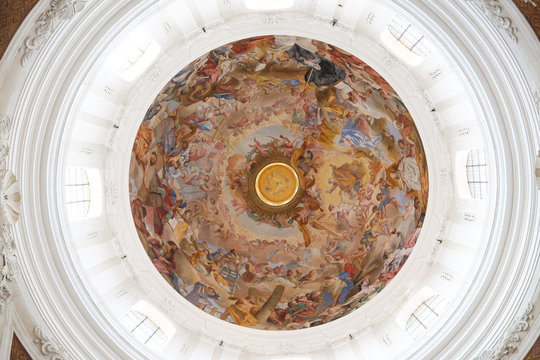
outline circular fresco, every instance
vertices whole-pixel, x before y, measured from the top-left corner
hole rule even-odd
[[[375,296],[394,278],[411,254],[419,235],[427,205],[428,181],[424,150],[410,114],[394,90],[378,73],[354,56],[323,42],[291,36],[264,36],[242,40],[220,47],[197,59],[176,74],[158,95],[142,121],[132,151],[129,186],[134,223],[143,246],[156,268],[177,292],[199,309],[228,322],[257,329],[290,330],[323,324],[348,314]]]

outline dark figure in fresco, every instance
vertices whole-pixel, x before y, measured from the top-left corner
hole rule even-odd
[[[324,86],[331,85],[346,78],[346,71],[331,61],[319,56],[316,54],[299,46],[298,44],[294,44],[290,49],[286,51],[287,55],[295,59],[300,63],[311,68],[305,73],[305,82],[311,82],[318,86]]]
[[[154,235],[149,237],[147,241],[151,251],[152,262],[158,271],[163,274],[168,276],[172,282],[176,291],[180,293],[180,286],[179,281],[181,281],[175,271],[176,267],[176,263],[174,258],[176,250],[178,252],[178,246],[172,241],[168,241],[167,243],[163,243],[159,237]]]
[[[207,306],[212,306],[211,300],[219,300],[220,297],[213,288],[204,284],[200,282],[196,282],[192,290],[185,298],[193,304],[199,308],[203,309]]]
[[[161,111],[162,107],[163,106],[159,103],[155,103],[149,108],[144,117],[143,122],[149,121],[151,119]]]

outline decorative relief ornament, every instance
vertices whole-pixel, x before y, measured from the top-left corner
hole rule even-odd
[[[25,66],[36,51],[40,50],[56,30],[61,23],[71,19],[76,14],[84,8],[86,0],[51,0],[48,9],[40,15],[36,21],[34,28],[34,35],[28,36],[24,41],[24,53],[21,61],[23,66]]]
[[[120,105],[119,109],[115,118],[113,121],[113,124],[108,136],[107,140],[106,145],[108,149],[114,149],[118,141],[121,126],[124,122],[127,117],[128,112],[131,111],[131,107],[124,105]]]
[[[64,349],[59,346],[48,336],[44,334],[42,329],[37,325],[34,330],[36,337],[33,342],[39,345],[41,353],[49,359],[52,360],[68,360],[73,359],[65,351]]]
[[[533,304],[529,303],[522,315],[517,318],[511,326],[506,332],[504,338],[500,342],[498,346],[494,351],[489,360],[497,360],[501,359],[506,355],[511,354],[516,352],[522,340],[519,335],[519,333],[527,331],[529,327],[528,321],[534,317],[531,313],[533,309]]]
[[[150,67],[146,73],[146,77],[151,81],[155,81],[159,80],[163,73],[163,68],[158,62],[154,62]]]
[[[423,90],[418,88],[418,92],[421,93],[424,101],[426,112],[431,115],[430,116],[435,126],[434,133],[437,137],[442,135],[442,125],[434,104],[427,93]]]
[[[259,17],[260,16],[263,23],[267,25],[274,25],[280,23],[282,20],[280,13],[276,11],[266,11],[268,12],[263,12],[259,13]]]
[[[164,298],[160,304],[159,305],[160,308],[167,314],[171,314],[175,313],[177,309],[176,304],[176,303],[169,298]]]
[[[207,35],[213,31],[222,27],[225,23],[224,19],[220,19],[212,23],[206,24],[203,27],[188,34],[185,39],[188,43],[193,41],[200,37]]]
[[[11,123],[10,119],[6,116],[0,116],[0,224],[13,224],[17,221],[20,211],[21,200],[19,183],[11,170],[7,169],[7,159],[10,151],[8,140]]]
[[[384,49],[384,53],[383,58],[382,60],[384,64],[390,68],[393,68],[398,65],[402,64],[401,61],[388,50],[385,47]]]
[[[430,72],[429,73],[430,78],[435,79],[437,79],[440,75],[441,77],[442,71],[440,68],[438,68]]]
[[[0,185],[0,218],[10,224],[14,224],[18,219],[20,211],[21,203],[20,186],[15,176],[11,170],[6,170],[0,169],[0,173],[2,177]]]
[[[8,139],[11,126],[11,120],[5,115],[0,115],[0,171],[5,171],[7,168],[7,161],[9,153],[9,143]],[[3,176],[5,173],[0,174]]]
[[[468,1],[472,1],[478,5],[482,10],[486,16],[490,19],[495,26],[501,30],[505,31],[510,38],[512,42],[517,43],[517,38],[515,34],[517,31],[516,27],[511,26],[511,20],[507,17],[501,16],[502,8],[499,4],[498,0],[466,0]]]
[[[397,292],[397,295],[395,299],[395,303],[398,305],[405,303],[405,302],[410,296],[412,292],[411,291],[409,286],[402,286],[400,290],[400,291]]]
[[[473,359],[476,360],[500,360],[507,355],[515,353],[521,343],[522,339],[519,334],[529,329],[529,321],[534,317],[531,313],[533,309],[533,304],[529,303],[523,313],[512,324],[503,337],[499,342],[498,346],[494,349],[486,350]]]
[[[11,229],[11,225],[17,221],[20,210],[20,200],[21,200],[19,184],[13,173],[7,169],[7,158],[9,154],[9,147],[8,140],[11,123],[10,119],[6,116],[0,116],[0,228],[1,226],[0,240],[0,314],[12,298],[12,294],[8,286],[8,282],[13,281],[15,277],[15,266],[16,258],[15,245]]]
[[[449,186],[453,186],[454,178],[454,172],[452,167],[445,167],[447,168],[443,168],[440,170],[440,174],[441,182],[445,185]]]
[[[376,18],[376,17],[373,11],[369,13],[368,14],[365,19],[368,24],[371,25],[374,21]]]
[[[277,346],[279,355],[280,354],[287,355],[291,355],[296,354],[297,344],[293,342],[282,341],[284,342],[280,342]]]
[[[117,200],[119,195],[118,194],[118,188],[116,184],[109,181],[105,183],[104,188],[104,197],[105,207],[107,211],[110,215],[116,215],[117,212],[116,207]]]
[[[105,194],[106,198],[110,201],[112,205],[114,205],[118,196],[118,190],[116,184],[112,183],[109,183],[105,185]]]
[[[441,217],[439,222],[440,222],[439,230],[438,230],[436,235],[436,239],[443,239],[446,235],[447,231],[449,227],[448,225],[450,224],[450,219],[449,215],[446,214]]]
[[[348,25],[341,23],[336,19],[322,16],[315,15],[314,14],[313,19],[315,22],[324,24],[341,29],[341,30],[349,32],[354,32],[355,30],[356,29]]]
[[[115,121],[111,130],[106,144],[107,148],[112,149],[115,145],[118,139],[119,128],[120,128],[118,123]]]
[[[13,281],[16,274],[14,268],[15,268],[16,258],[14,240],[11,232],[10,225],[3,224],[1,229],[0,250],[0,266],[1,264],[0,273],[0,315],[10,301],[12,297],[12,294],[8,286],[8,282]]]

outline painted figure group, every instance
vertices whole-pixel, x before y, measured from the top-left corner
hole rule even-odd
[[[410,114],[391,86],[374,70],[356,57],[324,42],[285,36],[263,36],[238,41],[218,48],[194,61],[173,77],[160,93],[144,117],[133,146],[129,184],[134,224],[145,250],[155,267],[179,294],[206,313],[239,325],[263,329],[284,330],[320,325],[348,314],[380,292],[398,273],[409,257],[419,237],[427,205],[428,181],[424,150]],[[287,158],[299,176],[303,197],[292,211],[263,217],[251,208],[246,198],[249,171],[255,163],[276,154]]]

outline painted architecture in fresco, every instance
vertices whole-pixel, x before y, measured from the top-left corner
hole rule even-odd
[[[329,44],[303,38],[284,36],[265,36],[242,40],[217,48],[183,68],[163,89],[144,117],[133,146],[129,185],[134,223],[143,246],[156,268],[178,293],[201,310],[231,323],[260,329],[285,330],[316,326],[346,315],[379,293],[404,265],[418,239],[427,205],[428,179],[424,150],[410,114],[393,89],[378,73],[357,58]]]

